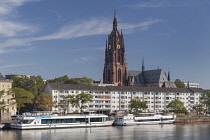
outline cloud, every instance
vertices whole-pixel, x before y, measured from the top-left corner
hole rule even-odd
[[[162,19],[148,19],[140,23],[136,24],[122,24],[120,27],[128,33],[131,33],[131,30],[133,33],[133,29],[136,29],[137,28],[143,31],[145,31],[151,28],[152,26],[153,25],[159,23],[163,21]]]
[[[78,48],[73,50],[76,51],[81,51],[94,50],[99,50],[99,51],[103,50],[104,52],[105,47],[98,47],[96,48]]]
[[[86,36],[104,34],[108,34],[111,30],[112,26],[110,20],[100,19],[92,19],[90,20],[81,22],[76,24],[72,24],[66,25],[60,29],[57,33],[53,33],[53,34],[35,38],[32,40],[43,40],[62,39],[68,39],[82,37]],[[151,26],[152,25],[160,22],[163,20],[157,19],[149,19],[145,21],[138,24],[123,24],[120,26],[119,27],[123,30],[127,30],[136,28],[140,28],[142,30],[148,30]]]
[[[20,36],[27,35],[36,31],[36,28],[33,27],[13,20],[11,17],[11,15],[15,16],[14,12],[16,9],[27,2],[33,2],[30,0],[0,0],[0,36],[3,37],[7,37]],[[36,1],[38,0],[33,0]]]
[[[187,1],[177,1],[161,0],[148,0],[145,2],[140,2],[137,4],[129,6],[131,8],[139,9],[140,8],[163,8],[168,7],[172,8],[183,7],[195,7],[200,6],[209,5],[210,3],[209,1],[189,1],[191,2]]]
[[[22,24],[14,22],[8,21],[0,20],[0,36],[6,37],[10,37],[18,35],[19,36],[24,35],[26,33],[30,33],[35,31],[35,28],[33,28],[29,26]]]
[[[71,23],[61,27],[59,31],[48,35],[43,36],[35,37],[20,39],[9,39],[2,43],[0,43],[0,49],[4,49],[14,47],[16,47],[31,46],[33,42],[37,41],[52,40],[69,39],[83,37],[87,36],[96,35],[109,34],[112,29],[112,25],[110,20],[104,19],[89,19],[89,20],[77,22],[78,23]],[[150,29],[153,25],[163,21],[164,20],[158,19],[147,19],[146,21],[140,22],[136,24],[123,23],[118,27],[125,31],[125,33],[130,33],[137,30],[138,29],[144,31]],[[11,31],[10,35],[13,35],[17,33]],[[26,27],[19,31],[26,29],[28,28]]]
[[[77,59],[72,61],[73,64],[78,64],[92,61],[93,59],[94,61],[94,58],[90,56],[83,56]]]
[[[30,0],[0,0],[0,15],[6,15],[15,10],[15,8],[16,8],[22,5],[26,2],[33,2]],[[38,0],[33,0],[36,1]]]
[[[163,1],[157,0],[155,1],[153,1],[141,2],[135,5],[130,6],[133,8],[159,8],[171,6],[170,2],[169,4],[168,1],[165,1],[161,0]]]
[[[106,34],[109,32],[110,32],[111,26],[110,21],[108,20],[102,19],[89,19],[91,20],[84,21],[78,22],[80,23],[69,24],[62,27],[57,33],[53,33],[53,34],[40,37],[33,39],[36,40],[44,40],[61,39],[68,39],[81,37],[93,35]]]
[[[24,65],[22,64],[11,64],[9,65],[4,65],[0,66],[2,70],[3,69],[9,68],[20,67]]]

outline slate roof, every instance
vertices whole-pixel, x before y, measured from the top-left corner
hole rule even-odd
[[[169,88],[177,88],[175,83],[171,81],[165,81],[162,86],[162,87]]]
[[[185,88],[168,88],[150,87],[138,87],[120,86],[109,86],[105,87],[99,86],[93,86],[77,85],[65,84],[53,83],[49,83],[51,84],[47,84],[54,90],[85,90],[92,91],[90,90],[101,91],[114,91],[127,92],[131,91],[129,92],[168,92],[185,93],[189,93],[196,92],[198,93],[203,92],[203,89],[199,88],[189,88],[191,89]]]
[[[0,80],[5,80],[5,78],[0,72]]]
[[[130,70],[128,71],[129,79],[131,82],[131,83],[138,84],[143,84],[158,83],[165,83],[163,82],[168,81],[166,73],[162,71],[164,70],[161,69],[158,69],[154,70],[147,70],[143,72],[142,71],[138,71]]]

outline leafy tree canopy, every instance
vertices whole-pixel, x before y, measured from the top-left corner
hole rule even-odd
[[[184,81],[183,83],[180,79],[176,79],[175,82],[174,82],[177,88],[185,88],[185,86]]]
[[[174,112],[179,113],[188,113],[187,109],[185,108],[184,103],[177,99],[173,100],[167,105],[167,107],[168,109]]]
[[[72,106],[75,106],[80,108],[80,112],[82,112],[82,109],[88,108],[87,107],[85,104],[89,102],[92,102],[93,96],[91,94],[87,94],[83,92],[77,95],[70,95],[69,98],[70,98],[69,101]]]
[[[133,110],[137,113],[138,113],[140,109],[145,109],[149,107],[147,106],[146,102],[141,102],[140,99],[132,99],[130,102],[129,107],[131,108],[131,112]]]
[[[53,109],[51,108],[55,106],[55,102],[52,101],[52,95],[44,94],[46,93],[40,93],[42,94],[38,96],[37,99],[38,103],[36,104],[38,104],[37,108],[39,109],[37,110],[44,111],[50,111]]]
[[[40,103],[40,100],[38,101],[39,96],[42,96],[44,92],[45,84],[45,83],[42,77],[40,76],[29,76],[31,77],[26,76],[23,76],[19,77],[14,77],[13,80],[13,88],[21,88],[27,91],[32,93],[34,96],[33,101],[34,102],[26,105],[28,106],[25,106],[25,110],[29,111],[38,110],[39,108],[38,106],[41,104],[46,104],[44,103]],[[23,107],[22,105],[21,107]]]
[[[201,101],[206,107],[209,112],[210,106],[210,90],[205,90],[202,95],[200,99],[201,99]]]
[[[47,83],[58,83],[65,84],[80,85],[88,85],[88,86],[92,85],[92,79],[84,76],[81,78],[68,78],[68,76],[66,75],[58,78],[47,80]]]
[[[25,107],[25,104],[28,103],[33,103],[33,100],[31,100],[35,97],[34,96],[32,93],[21,88],[12,88],[11,91],[11,93],[15,94],[14,100],[15,98],[17,108],[18,110],[18,115],[20,111],[21,106],[22,107]]]

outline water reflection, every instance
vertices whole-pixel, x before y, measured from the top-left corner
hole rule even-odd
[[[207,140],[210,136],[210,123],[199,123],[194,124],[180,124],[172,125],[174,124],[164,125],[148,125],[126,126],[104,127],[82,128],[59,129],[29,130],[8,130],[0,131],[0,140],[58,140],[63,139],[63,140],[67,139],[82,140],[80,139],[91,140],[106,140],[110,139],[121,140],[134,140],[145,139],[149,140],[160,139],[174,140],[183,139],[191,139],[189,140],[198,139]]]

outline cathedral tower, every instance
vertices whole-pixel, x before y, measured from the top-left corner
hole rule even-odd
[[[126,59],[124,43],[124,39],[122,30],[120,34],[117,28],[117,25],[116,12],[114,12],[113,29],[111,33],[108,37],[108,41],[106,41],[105,57],[105,61],[103,75],[103,83],[106,84],[113,84],[117,86],[127,86],[128,84],[128,64],[126,63]]]

